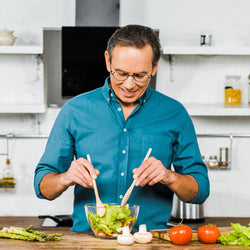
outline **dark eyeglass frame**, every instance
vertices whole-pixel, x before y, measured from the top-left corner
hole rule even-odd
[[[126,72],[121,70],[117,70],[113,71],[111,70],[110,72],[114,78],[118,81],[123,81],[127,80],[130,75],[134,80],[135,81],[139,83],[144,83],[150,79],[152,78],[152,74],[148,75],[147,73],[139,73],[129,74]],[[123,79],[119,79],[115,77],[115,73],[118,72],[122,72],[120,73],[124,74],[124,78]],[[143,77],[146,76],[148,77],[145,79],[139,79],[135,77],[138,77],[138,75],[143,75]],[[112,67],[111,64],[110,66]]]

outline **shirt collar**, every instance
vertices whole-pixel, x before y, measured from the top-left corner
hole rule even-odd
[[[112,89],[109,87],[110,79],[110,77],[107,77],[105,81],[104,86],[102,88],[102,92],[103,96],[108,103],[111,103],[111,93],[113,93]]]
[[[115,100],[116,100],[115,95],[113,91],[109,86],[110,82],[110,77],[107,77],[105,81],[105,83],[103,87],[102,88],[102,93],[105,99],[108,103],[111,103],[112,99]],[[144,94],[140,97],[139,102],[141,104],[146,103],[149,99],[152,93],[152,89],[150,85],[149,84]]]

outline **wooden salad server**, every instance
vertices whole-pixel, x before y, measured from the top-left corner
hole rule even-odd
[[[105,207],[101,200],[100,199],[96,183],[95,179],[92,179],[94,190],[95,195],[96,199],[96,212],[99,217],[103,217],[105,214]],[[87,154],[87,159],[90,163],[91,161],[90,156],[91,155]]]
[[[121,203],[122,208],[124,205],[125,207],[125,205],[127,202],[131,194],[137,180],[138,179],[134,179],[134,180],[129,188],[125,194]],[[149,158],[150,153],[151,155],[152,148],[149,148],[149,149],[143,161],[144,161]]]

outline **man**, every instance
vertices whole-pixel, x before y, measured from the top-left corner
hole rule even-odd
[[[41,198],[54,199],[60,195],[70,186],[75,185],[74,196],[73,226],[71,230],[76,231],[85,231],[89,229],[84,210],[84,203],[95,202],[92,179],[96,179],[101,200],[106,203],[120,203],[129,186],[136,179],[136,185],[127,203],[135,203],[141,206],[136,228],[143,223],[147,224],[148,229],[158,228],[165,228],[171,212],[174,192],[182,201],[196,203],[203,203],[209,195],[209,183],[206,166],[202,160],[198,146],[195,131],[190,118],[183,106],[178,102],[150,88],[150,80],[156,73],[160,55],[160,44],[158,38],[150,28],[138,25],[128,25],[116,31],[109,40],[105,54],[106,66],[110,74],[103,87],[73,98],[64,105],[56,120],[47,143],[46,149],[36,169],[34,184],[37,196]],[[149,148],[152,148],[151,156],[142,163]],[[87,154],[91,155],[92,165],[86,158]],[[170,170],[172,164],[175,171]]]

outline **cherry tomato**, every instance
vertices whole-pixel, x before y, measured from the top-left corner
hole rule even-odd
[[[184,245],[189,243],[192,237],[192,231],[190,227],[185,225],[177,225],[179,226],[172,227],[169,232],[169,236],[172,242],[177,245]]]
[[[110,237],[111,237],[111,236],[107,234],[102,230],[98,230],[97,234],[99,238],[100,237],[104,238],[103,237],[105,238],[108,237],[106,238]]]
[[[197,232],[199,240],[204,243],[216,243],[218,238],[219,238],[220,234],[219,228],[214,225],[205,225],[200,227],[199,228]]]

